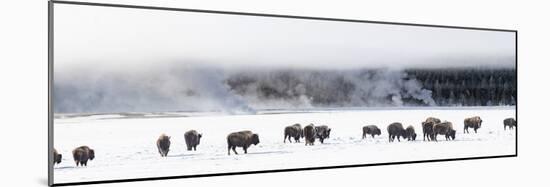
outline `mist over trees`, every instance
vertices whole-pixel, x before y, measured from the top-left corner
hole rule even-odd
[[[281,100],[293,102],[297,105],[302,105],[318,107],[358,107],[381,106],[486,106],[515,105],[516,91],[516,77],[514,69],[489,69],[455,68],[453,69],[418,69],[392,70],[378,69],[337,71],[333,70],[315,71],[276,71],[257,73],[242,73],[230,76],[226,82],[232,91],[248,100],[268,101],[273,100]]]
[[[410,69],[405,71],[410,77],[416,79],[422,83],[423,87],[432,91],[432,97],[439,106],[486,106],[509,105],[516,105],[517,91],[516,73],[515,69],[466,69],[462,68],[460,69]]]

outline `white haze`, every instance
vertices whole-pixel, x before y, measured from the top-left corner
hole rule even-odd
[[[151,10],[55,4],[55,57],[56,67],[62,68],[77,65],[90,64],[112,68],[121,68],[178,61],[184,64],[188,61],[227,66],[245,66],[272,67],[283,66],[315,68],[394,67],[413,66],[441,67],[452,66],[515,66],[515,33],[473,30],[358,23],[251,16]]]

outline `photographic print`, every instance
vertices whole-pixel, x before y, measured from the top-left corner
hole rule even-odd
[[[516,31],[451,27],[239,13],[135,7],[102,6],[57,2],[50,3],[50,159],[51,184],[72,184],[123,180],[218,175],[225,174],[324,168],[509,156],[517,155],[516,116],[517,94]]]

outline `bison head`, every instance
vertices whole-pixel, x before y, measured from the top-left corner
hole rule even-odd
[[[406,130],[402,130],[399,135],[404,138],[407,138],[409,136],[407,131]]]
[[[54,162],[58,164],[61,163],[62,157],[62,155],[61,154],[57,154],[56,156],[55,154]]]
[[[89,149],[89,156],[90,160],[93,160],[95,157],[95,153],[93,149]]]
[[[331,130],[331,128],[327,128],[329,129],[324,133],[326,134],[325,137],[328,138],[329,138]]]
[[[455,139],[456,131],[457,130],[450,129],[452,130],[448,130],[450,131],[446,134],[451,137],[453,141]]]
[[[482,127],[481,126],[483,120],[479,119],[479,123],[478,127]]]
[[[261,142],[259,140],[259,135],[257,134],[253,134],[251,138],[251,143],[255,145],[256,145]]]
[[[375,129],[374,130],[374,134],[377,135],[381,135],[381,130],[377,128]]]

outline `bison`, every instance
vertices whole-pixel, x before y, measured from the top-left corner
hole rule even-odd
[[[95,151],[87,146],[81,146],[76,148],[72,151],[72,152],[74,160],[77,166],[87,166],[88,159],[89,160],[93,160],[95,157]]]
[[[427,138],[429,142],[432,138],[433,130],[433,126],[436,124],[441,123],[441,120],[437,118],[433,117],[428,117],[423,123],[422,121],[423,139],[425,142]]]
[[[300,142],[300,138],[303,137],[303,132],[302,128],[300,124],[296,124],[289,126],[285,127],[284,132],[284,142],[285,144],[288,137],[289,142],[291,142],[291,138],[294,138],[296,143]]]
[[[323,143],[324,143],[324,139],[325,139],[329,138],[331,130],[328,126],[324,125],[320,125],[322,126],[315,126],[316,136],[316,138],[319,138],[320,142]]]
[[[433,129],[433,131],[432,140],[437,141],[437,135],[445,135],[446,140],[450,140],[450,139],[454,140],[455,138],[456,132],[453,128],[453,126],[451,122],[446,121],[435,125]]]
[[[193,150],[196,151],[196,146],[200,144],[200,139],[202,138],[202,134],[199,133],[195,130],[188,130],[184,135],[185,140],[188,152],[189,151]]]
[[[227,137],[228,149],[228,155],[230,155],[230,149],[231,151],[232,149],[235,154],[239,154],[236,152],[236,147],[242,147],[244,151],[245,154],[247,154],[247,150],[250,146],[252,144],[257,145],[259,142],[260,144],[259,135],[247,130],[244,131],[234,132],[229,134]]]
[[[509,127],[510,130],[513,128],[517,126],[517,123],[515,119],[513,118],[507,118],[503,120],[504,128],[505,131],[507,126],[508,127]]]
[[[161,156],[162,157],[166,157],[169,151],[170,143],[170,139],[171,137],[164,134],[161,134],[157,141],[156,142],[157,147],[159,152]]]
[[[471,128],[473,128],[476,134],[477,132],[477,128],[478,130],[481,126],[482,121],[480,117],[478,116],[473,116],[475,117],[466,118],[464,121],[464,133],[469,133],[468,129]]]
[[[53,164],[57,164],[61,163],[62,159],[62,154],[59,154],[55,148],[53,151]]]
[[[422,122],[423,138],[423,139],[425,142],[427,137],[428,141],[430,141],[432,137],[433,132],[433,128],[436,123],[435,123],[431,121],[424,121],[426,122]]]
[[[412,141],[410,140],[414,141],[416,139],[417,133],[416,135],[415,130],[413,126],[409,125],[405,130],[406,132],[406,136],[408,141]]]
[[[387,127],[387,129],[389,137],[389,142],[393,142],[396,137],[397,137],[398,141],[400,141],[400,137],[406,138],[406,133],[405,129],[404,129],[402,124],[398,122],[395,122],[391,124]]]
[[[367,133],[368,134],[372,136],[373,139],[375,136],[376,135],[381,135],[381,130],[375,125],[368,125],[363,127],[363,135],[362,137],[363,139],[366,138]]]
[[[305,126],[303,130],[303,135],[305,139],[305,145],[314,145],[315,140],[316,136],[316,129],[314,125],[312,124]]]

